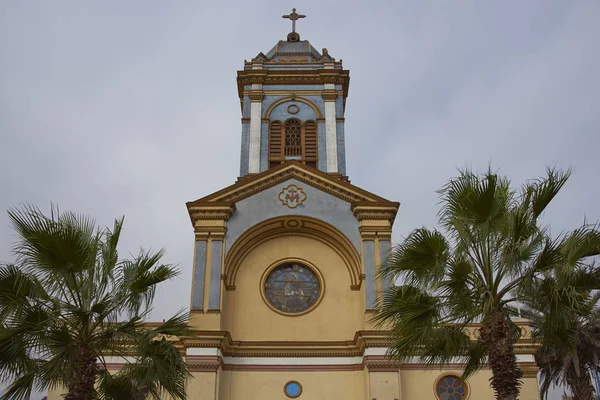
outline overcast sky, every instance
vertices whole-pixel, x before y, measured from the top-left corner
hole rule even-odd
[[[167,249],[165,261],[180,264],[181,278],[163,286],[156,303],[156,320],[188,306],[194,235],[184,204],[234,183],[239,173],[241,118],[235,78],[244,61],[270,49],[290,31],[290,22],[281,18],[295,6],[308,17],[298,22],[298,32],[319,50],[324,47],[350,71],[351,81],[346,110],[347,171],[352,183],[402,204],[394,228],[395,242],[416,227],[436,225],[437,191],[462,166],[485,169],[488,163],[519,185],[525,179],[541,176],[547,164],[575,168],[575,174],[543,218],[555,233],[577,227],[586,216],[591,222],[600,220],[600,200],[598,147],[600,143],[600,2],[596,1],[353,1],[162,1],[0,1],[0,261],[10,261],[14,237],[4,210],[30,201],[47,210],[52,201],[64,209],[90,214],[102,225],[110,225],[114,217],[126,215],[120,254],[137,253],[139,247]]]

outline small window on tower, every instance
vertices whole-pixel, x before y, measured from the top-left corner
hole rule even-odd
[[[285,140],[284,155],[287,157],[291,156],[293,157],[298,156],[302,156],[302,139],[301,124],[299,120],[295,119],[288,119],[285,124]]]

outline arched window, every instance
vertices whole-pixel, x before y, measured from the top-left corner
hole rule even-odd
[[[318,143],[317,126],[314,121],[303,121],[295,118],[291,118],[283,122],[279,121],[271,121],[269,128],[269,169],[287,160],[298,160],[313,168],[317,168],[318,153],[317,150]]]

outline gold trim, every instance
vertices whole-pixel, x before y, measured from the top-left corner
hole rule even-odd
[[[433,390],[435,398],[439,400],[440,398],[437,393],[437,386],[440,380],[441,380],[446,377],[452,377],[461,381],[465,386],[467,390],[466,397],[465,396],[463,400],[467,400],[470,398],[471,390],[470,384],[465,380],[461,378],[458,374],[450,372],[444,372],[438,376],[435,380],[433,386]]]
[[[194,201],[186,203],[188,210],[193,207],[204,205],[208,206],[213,203],[230,204],[242,200],[292,178],[296,179],[318,189],[350,203],[363,203],[384,204],[398,208],[400,203],[390,201],[349,183],[342,179],[307,166],[296,160],[289,160],[275,167],[254,175],[249,175],[241,178],[235,183],[221,190]]]
[[[294,380],[291,380],[286,383],[285,384],[283,388],[284,394],[289,398],[297,398],[301,395],[303,391],[303,387],[302,386],[298,381]],[[300,391],[297,395],[293,396],[288,394],[286,391],[286,387],[291,383],[295,383],[296,384],[300,387]]]
[[[325,102],[334,101],[337,99],[337,95],[338,95],[337,91],[333,89],[326,89],[322,91],[321,95]]]
[[[264,92],[261,88],[260,90],[251,90],[248,92],[248,96],[250,97],[251,102],[262,102],[262,100],[264,97]]]
[[[188,337],[174,339],[179,341],[181,347],[188,348],[215,348],[220,350],[223,356],[240,357],[348,357],[364,356],[366,348],[386,348],[390,346],[390,331],[378,330],[362,330],[355,332],[354,337],[348,340],[328,341],[245,341],[233,340],[229,331],[194,330]],[[365,356],[371,368],[387,368],[391,367],[409,370],[414,369],[426,369],[427,365],[422,363],[408,364],[403,364],[391,358],[381,355],[382,356]],[[458,363],[435,365],[430,369],[460,370],[465,365]],[[525,374],[536,369],[535,362],[519,362],[518,366],[523,370]],[[526,354],[534,354],[537,349],[532,347]],[[202,314],[202,310],[192,312]],[[484,366],[484,369],[489,369],[489,366]]]
[[[270,265],[265,271],[261,277],[259,289],[263,300],[270,309],[284,316],[293,317],[301,316],[307,314],[315,309],[321,302],[325,294],[325,282],[319,269],[315,265],[304,259],[300,258],[284,258]],[[273,270],[280,266],[289,263],[298,263],[311,270],[317,277],[321,290],[319,297],[316,302],[304,311],[296,313],[290,313],[277,309],[270,303],[266,297],[265,288],[266,281]]]
[[[327,83],[331,84],[342,85],[343,99],[347,98],[350,78],[348,70],[336,69],[300,70],[273,70],[265,69],[257,70],[249,69],[237,72],[238,97],[242,98],[245,90],[244,86],[253,84],[274,85],[322,85]]]

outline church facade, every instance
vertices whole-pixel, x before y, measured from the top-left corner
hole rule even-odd
[[[187,204],[195,238],[190,307],[193,338],[175,339],[191,370],[187,391],[191,400],[316,400],[333,399],[356,400],[483,400],[495,398],[489,385],[490,369],[484,369],[464,382],[459,378],[463,367],[460,363],[429,368],[417,361],[400,363],[386,357],[388,332],[371,323],[379,294],[392,284],[379,276],[379,267],[392,248],[392,227],[400,205],[350,183],[346,173],[344,110],[349,88],[349,71],[325,49],[319,51],[295,32],[295,22],[302,16],[293,12],[288,16],[294,25],[291,33],[266,53],[259,53],[236,74],[241,110],[241,147],[240,178],[231,186]],[[540,399],[527,321],[518,321],[524,334],[516,346],[519,364],[524,373],[521,400]],[[472,326],[470,334],[477,335],[477,326]],[[55,392],[49,398],[61,398]]]
[[[379,265],[391,251],[391,229],[400,205],[351,184],[346,175],[344,117],[349,85],[349,72],[323,48],[320,52],[295,32],[291,33],[266,53],[258,53],[237,75],[242,127],[240,177],[236,183],[220,191],[187,204],[196,237],[191,304],[192,324],[197,330],[196,338],[185,342],[186,358],[193,372],[188,391],[191,399],[235,400],[296,398],[301,399],[409,400],[428,399],[457,400],[495,398],[488,382],[492,372],[485,369],[465,382],[459,379],[462,365],[456,364],[429,369],[418,363],[398,363],[386,357],[386,331],[377,328],[370,322],[380,293],[392,283],[379,278]],[[527,323],[522,322],[523,338],[517,345],[519,363],[525,373],[521,399],[540,399]],[[301,17],[295,11],[288,16],[294,22]]]

